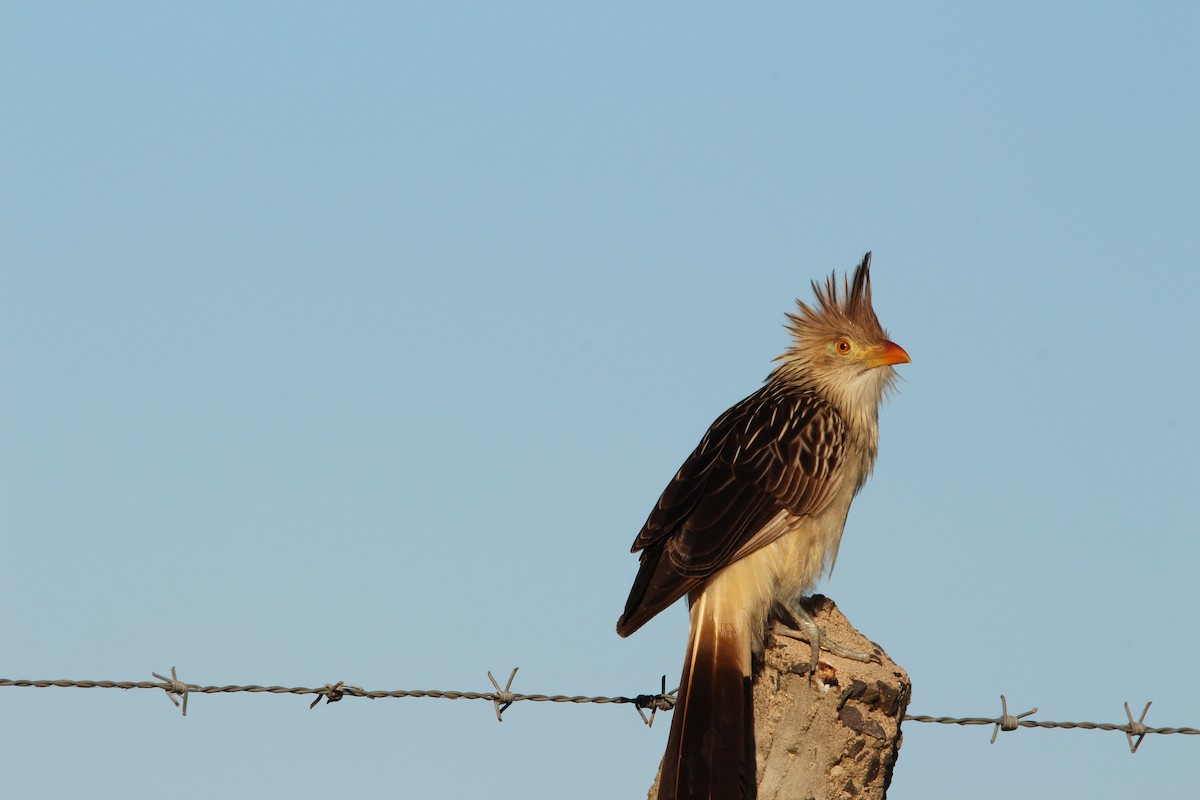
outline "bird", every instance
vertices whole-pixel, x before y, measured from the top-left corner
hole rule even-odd
[[[850,275],[833,273],[822,284],[812,281],[813,304],[797,300],[797,310],[786,314],[790,343],[761,387],[718,417],[665,488],[634,541],[630,552],[640,553],[639,568],[616,632],[625,638],[680,598],[688,597],[690,625],[687,648],[659,784],[658,800],[754,798],[756,794],[752,665],[765,646],[768,623],[775,617],[789,621],[812,646],[812,676],[821,647],[862,661],[878,657],[853,651],[827,640],[799,601],[834,562],[852,501],[871,474],[878,451],[878,409],[898,377],[893,365],[911,362],[907,352],[889,339],[872,306],[869,251]]]

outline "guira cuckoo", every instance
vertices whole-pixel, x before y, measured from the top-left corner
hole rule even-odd
[[[626,637],[684,595],[690,606],[689,639],[660,782],[659,800],[752,798],[756,792],[751,660],[763,649],[768,621],[773,613],[794,621],[812,645],[815,671],[821,633],[799,601],[836,557],[851,501],[870,475],[877,453],[879,404],[897,377],[892,365],[910,361],[906,351],[888,339],[871,305],[870,252],[849,277],[833,275],[821,285],[814,282],[815,305],[797,301],[798,311],[787,315],[792,341],[761,388],[719,416],[667,486],[632,545],[632,552],[641,551],[640,567],[616,631]],[[854,653],[825,640],[825,649],[865,660],[868,654]]]

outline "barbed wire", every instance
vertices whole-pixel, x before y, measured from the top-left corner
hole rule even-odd
[[[1144,720],[1153,701],[1147,701],[1138,719],[1134,720],[1128,702],[1123,703],[1128,722],[1123,724],[1082,722],[1061,722],[1024,719],[1038,711],[1037,707],[1018,715],[1008,715],[1006,696],[1000,695],[1002,707],[1001,715],[997,718],[972,717],[968,718],[936,717],[921,715],[905,715],[904,721],[962,725],[994,725],[990,743],[994,743],[999,731],[1012,731],[1020,727],[1100,730],[1120,730],[1126,734],[1131,753],[1135,753],[1147,734],[1171,734],[1200,735],[1200,729],[1189,727],[1153,727],[1144,725]]]
[[[483,692],[447,690],[368,690],[340,681],[318,687],[295,687],[248,685],[206,686],[179,681],[174,665],[169,678],[152,671],[155,681],[61,680],[0,679],[0,687],[136,689],[162,690],[185,717],[190,694],[257,693],[300,695],[317,695],[308,707],[315,708],[323,698],[327,704],[337,702],[346,697],[377,699],[428,698],[454,700],[484,700],[492,702],[498,721],[503,722],[503,714],[513,703],[525,701],[582,704],[605,704],[632,705],[646,725],[651,726],[658,710],[669,711],[675,707],[677,690],[667,692],[665,675],[658,693],[632,696],[600,696],[523,694],[510,691],[518,669],[512,669],[503,689],[489,670],[487,675],[495,691]],[[1062,722],[1026,719],[1038,711],[1036,707],[1017,715],[1008,714],[1006,697],[1000,694],[1001,714],[997,717],[955,717],[906,714],[901,720],[908,722],[947,724],[962,726],[991,725],[993,729],[990,742],[994,744],[999,731],[1015,731],[1020,727],[1117,731],[1125,732],[1131,753],[1136,753],[1147,734],[1200,735],[1200,729],[1189,727],[1153,727],[1143,724],[1152,702],[1147,702],[1138,719],[1134,720],[1128,702],[1124,704],[1127,723]]]
[[[665,692],[665,676],[662,680],[663,688],[659,693],[632,697],[578,696],[513,693],[510,688],[519,668],[512,670],[503,689],[490,671],[486,674],[496,690],[491,692],[444,690],[368,690],[340,681],[318,687],[295,687],[248,685],[209,686],[185,683],[177,678],[176,667],[171,667],[171,678],[152,672],[157,681],[56,680],[0,679],[0,686],[44,688],[55,687],[78,688],[154,689],[165,691],[169,699],[186,716],[188,695],[195,694],[237,693],[243,692],[300,695],[318,695],[309,708],[313,708],[324,698],[327,703],[337,702],[346,697],[359,697],[369,699],[400,698],[417,698],[487,700],[493,702],[498,721],[503,722],[502,714],[514,703],[522,701],[585,704],[626,704],[635,706],[646,725],[651,725],[657,710],[671,710],[675,704],[674,692]],[[649,716],[642,710],[650,710]]]

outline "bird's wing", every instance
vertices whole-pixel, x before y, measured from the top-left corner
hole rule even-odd
[[[632,546],[633,551],[643,550],[642,563],[618,630],[630,632],[721,568],[771,542],[788,527],[771,523],[784,511],[795,517],[813,514],[824,508],[839,486],[844,472],[842,455],[847,432],[845,423],[831,406],[814,393],[767,384],[719,417],[664,491]]]

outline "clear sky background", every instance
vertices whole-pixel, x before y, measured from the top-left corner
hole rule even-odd
[[[637,565],[627,549],[660,491],[718,413],[755,389],[785,345],[784,314],[818,279],[872,251],[878,315],[914,359],[882,417],[881,459],[851,513],[835,574],[820,588],[912,675],[914,714],[973,716],[1040,707],[1037,719],[1123,723],[1126,700],[1158,726],[1200,726],[1196,502],[1200,457],[1197,297],[1200,293],[1200,13],[1193,3],[946,3],[576,4],[40,3],[0,5],[0,677],[143,680],[174,665],[190,683],[316,685],[341,680],[370,689],[490,689],[486,676],[520,666],[515,691],[629,696],[677,682],[687,625],[682,604],[623,641],[613,631]],[[197,695],[182,720],[161,692],[0,688],[0,793],[9,798],[644,797],[666,741],[666,720],[647,730],[630,707],[517,704],[498,725],[487,702],[351,699],[310,711],[304,697]],[[1133,757],[1119,732],[1019,730],[988,746],[989,729],[908,724],[890,798],[1181,796],[1195,790],[1200,737],[1152,736]]]

